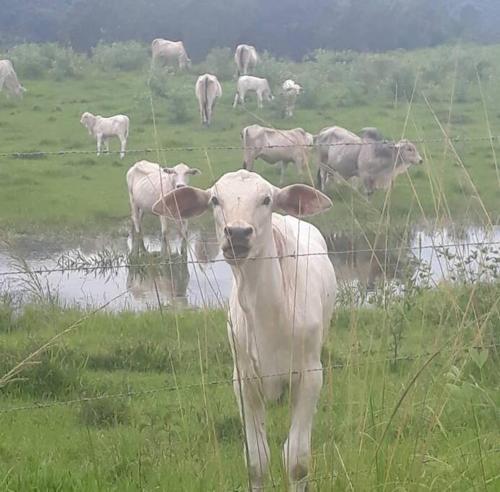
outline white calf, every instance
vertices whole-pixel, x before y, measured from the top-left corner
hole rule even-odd
[[[267,79],[251,76],[240,76],[237,82],[237,88],[233,104],[233,107],[237,107],[238,103],[243,104],[245,103],[245,97],[248,92],[255,92],[257,97],[258,107],[263,108],[263,97],[268,101],[270,101],[274,99]]]
[[[292,80],[288,79],[283,83],[282,88],[285,100],[285,117],[292,117],[298,95],[302,92],[303,88]]]
[[[97,155],[101,155],[101,149],[103,142],[105,147],[106,152],[109,152],[109,139],[115,136],[119,138],[121,145],[120,158],[123,159],[125,155],[126,145],[129,133],[129,118],[124,115],[117,115],[110,117],[103,117],[99,115],[94,115],[88,112],[84,112],[81,116],[80,123],[86,127],[90,135],[94,136],[97,141]]]
[[[311,447],[312,423],[322,384],[321,347],[329,326],[334,307],[336,284],[334,269],[327,255],[327,246],[319,230],[311,224],[290,216],[273,213],[277,209],[297,216],[313,215],[329,208],[332,204],[328,197],[308,186],[299,184],[279,189],[257,174],[243,170],[223,175],[211,188],[205,190],[189,187],[178,189],[160,199],[153,207],[153,212],[178,219],[197,216],[211,208],[214,215],[217,235],[223,254],[233,273],[233,283],[229,311],[228,334],[234,361],[234,389],[245,429],[247,463],[253,491],[262,490],[270,456],[265,427],[265,401],[278,399],[290,381],[291,426],[283,455],[292,491],[306,490]]]
[[[191,168],[182,162],[171,168],[167,167],[163,168],[158,164],[143,160],[136,163],[129,169],[126,176],[131,210],[131,217],[135,234],[141,235],[141,224],[144,213],[152,213],[152,207],[158,199],[173,190],[187,185],[191,175],[200,174],[199,170],[195,168]],[[167,242],[167,221],[166,217],[160,217],[162,240],[165,245]]]

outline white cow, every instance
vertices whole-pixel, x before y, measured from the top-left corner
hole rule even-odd
[[[86,127],[90,135],[95,137],[97,142],[97,155],[100,156],[103,143],[106,151],[109,152],[109,139],[116,136],[121,142],[120,158],[123,159],[125,155],[126,146],[129,133],[129,128],[130,122],[128,116],[122,115],[121,114],[109,117],[103,117],[99,115],[94,115],[89,112],[84,112],[81,117],[80,122],[82,125]]]
[[[291,216],[272,213],[279,210],[297,216],[314,215],[331,207],[331,199],[309,186],[298,184],[279,189],[255,173],[241,170],[223,175],[211,188],[205,190],[189,187],[175,190],[153,205],[153,212],[179,219],[197,216],[209,209],[213,211],[217,236],[225,259],[232,269],[233,283],[229,307],[228,334],[234,361],[234,389],[245,428],[247,463],[253,491],[262,490],[270,456],[265,427],[265,401],[277,401],[290,381],[291,428],[282,453],[293,491],[306,490],[311,448],[311,435],[313,419],[322,384],[321,348],[330,324],[336,292],[336,280],[333,267],[328,257],[326,243],[317,227]]]
[[[175,66],[182,70],[191,67],[191,61],[188,56],[182,41],[172,41],[158,38],[153,40],[151,45],[152,51],[152,60],[153,64],[159,60],[162,60],[165,64]]]
[[[257,97],[258,107],[263,108],[263,97],[268,101],[270,101],[274,99],[267,79],[251,76],[240,76],[237,82],[237,88],[233,104],[234,109],[239,103],[244,105],[247,92],[255,92]]]
[[[142,235],[141,224],[144,213],[152,213],[152,207],[158,199],[173,190],[187,185],[189,181],[190,176],[200,174],[199,170],[195,168],[191,168],[182,162],[171,168],[168,167],[162,168],[159,164],[143,160],[134,164],[128,171],[126,175],[131,211],[131,215],[134,232],[140,236]],[[165,217],[160,217],[161,226],[162,244],[164,246],[168,244],[167,233],[167,221]]]
[[[288,79],[282,84],[282,88],[285,100],[285,117],[292,117],[297,97],[303,90],[302,86],[301,86],[290,79]]]
[[[254,160],[259,158],[270,164],[281,163],[280,185],[283,184],[286,168],[290,162],[294,162],[300,175],[306,170],[308,163],[309,146],[313,146],[313,135],[300,128],[285,130],[263,127],[259,125],[252,125],[244,128],[241,133],[241,136],[244,149],[244,155],[243,168],[252,171],[253,169]]]
[[[242,75],[247,75],[249,71],[253,71],[259,60],[257,52],[254,46],[245,44],[241,44],[237,46],[235,53],[234,58],[237,68],[237,76],[239,77]]]
[[[201,120],[202,124],[206,125],[210,125],[216,100],[222,96],[222,88],[216,76],[207,73],[198,77],[195,87],[195,92],[199,105]]]
[[[13,96],[17,97],[22,98],[23,94],[26,90],[19,82],[11,60],[5,59],[0,61],[0,91],[5,90],[8,96]]]

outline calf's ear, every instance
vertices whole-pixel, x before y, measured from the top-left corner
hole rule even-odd
[[[201,174],[201,171],[197,168],[190,168],[188,172],[188,174],[193,175],[197,175]]]
[[[198,216],[204,213],[208,208],[210,196],[211,192],[192,187],[186,186],[172,191],[159,199],[152,207],[152,212],[157,215],[162,215],[171,218],[179,220]]]
[[[294,184],[281,189],[277,189],[275,196],[275,208],[283,211],[288,214],[293,215],[298,217],[315,215],[329,209],[333,205],[329,197],[317,190],[309,186],[301,184]]]

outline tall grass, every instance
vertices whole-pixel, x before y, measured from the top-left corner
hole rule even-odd
[[[41,488],[92,489],[98,480],[102,489],[158,488],[172,490],[244,490],[246,481],[238,413],[231,385],[231,359],[222,311],[185,312],[176,316],[170,312],[122,313],[97,313],[43,356],[19,381],[4,387],[0,412],[17,406],[29,408],[1,414],[2,456],[0,467],[6,488]],[[496,422],[500,401],[498,383],[500,318],[498,285],[478,285],[454,289],[446,285],[436,291],[419,293],[401,304],[352,310],[348,307],[337,309],[323,355],[325,382],[314,426],[313,483],[318,490],[346,489],[363,490],[453,486],[453,490],[498,486],[498,430]],[[0,335],[2,371],[34,345],[58,333],[83,315],[76,310],[56,310],[39,305],[25,308],[17,321],[17,328]],[[269,409],[268,428],[272,457],[272,480],[281,490],[284,478],[280,463],[280,449],[287,432],[285,409],[280,406]],[[397,358],[391,345],[395,328],[401,331]],[[180,326],[181,352],[177,352],[177,322]],[[155,366],[155,352],[164,355]],[[61,406],[57,402],[84,399]],[[50,405],[37,408],[38,403]]]

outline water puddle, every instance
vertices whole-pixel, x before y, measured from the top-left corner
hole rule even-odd
[[[113,300],[106,309],[119,310],[142,310],[159,307],[222,307],[226,305],[232,282],[231,268],[223,261],[213,233],[202,229],[192,229],[184,242],[174,235],[169,242],[171,260],[162,249],[160,239],[154,235],[146,235],[143,242],[148,253],[137,256],[138,243],[126,237],[115,239],[103,237],[81,239],[76,241],[56,239],[50,240],[26,236],[19,237],[8,247],[0,244],[0,292],[8,292],[24,300],[35,297],[53,298],[64,305],[94,308]],[[400,292],[415,286],[432,286],[444,281],[462,282],[491,281],[500,275],[500,226],[487,231],[479,227],[462,228],[458,233],[445,228],[430,232],[416,226],[407,235],[391,235],[335,233],[326,237],[341,291],[356,292],[359,300],[364,301],[381,288]],[[24,272],[9,275],[4,272]],[[37,272],[26,276],[28,270]],[[132,266],[114,268],[124,264]]]

